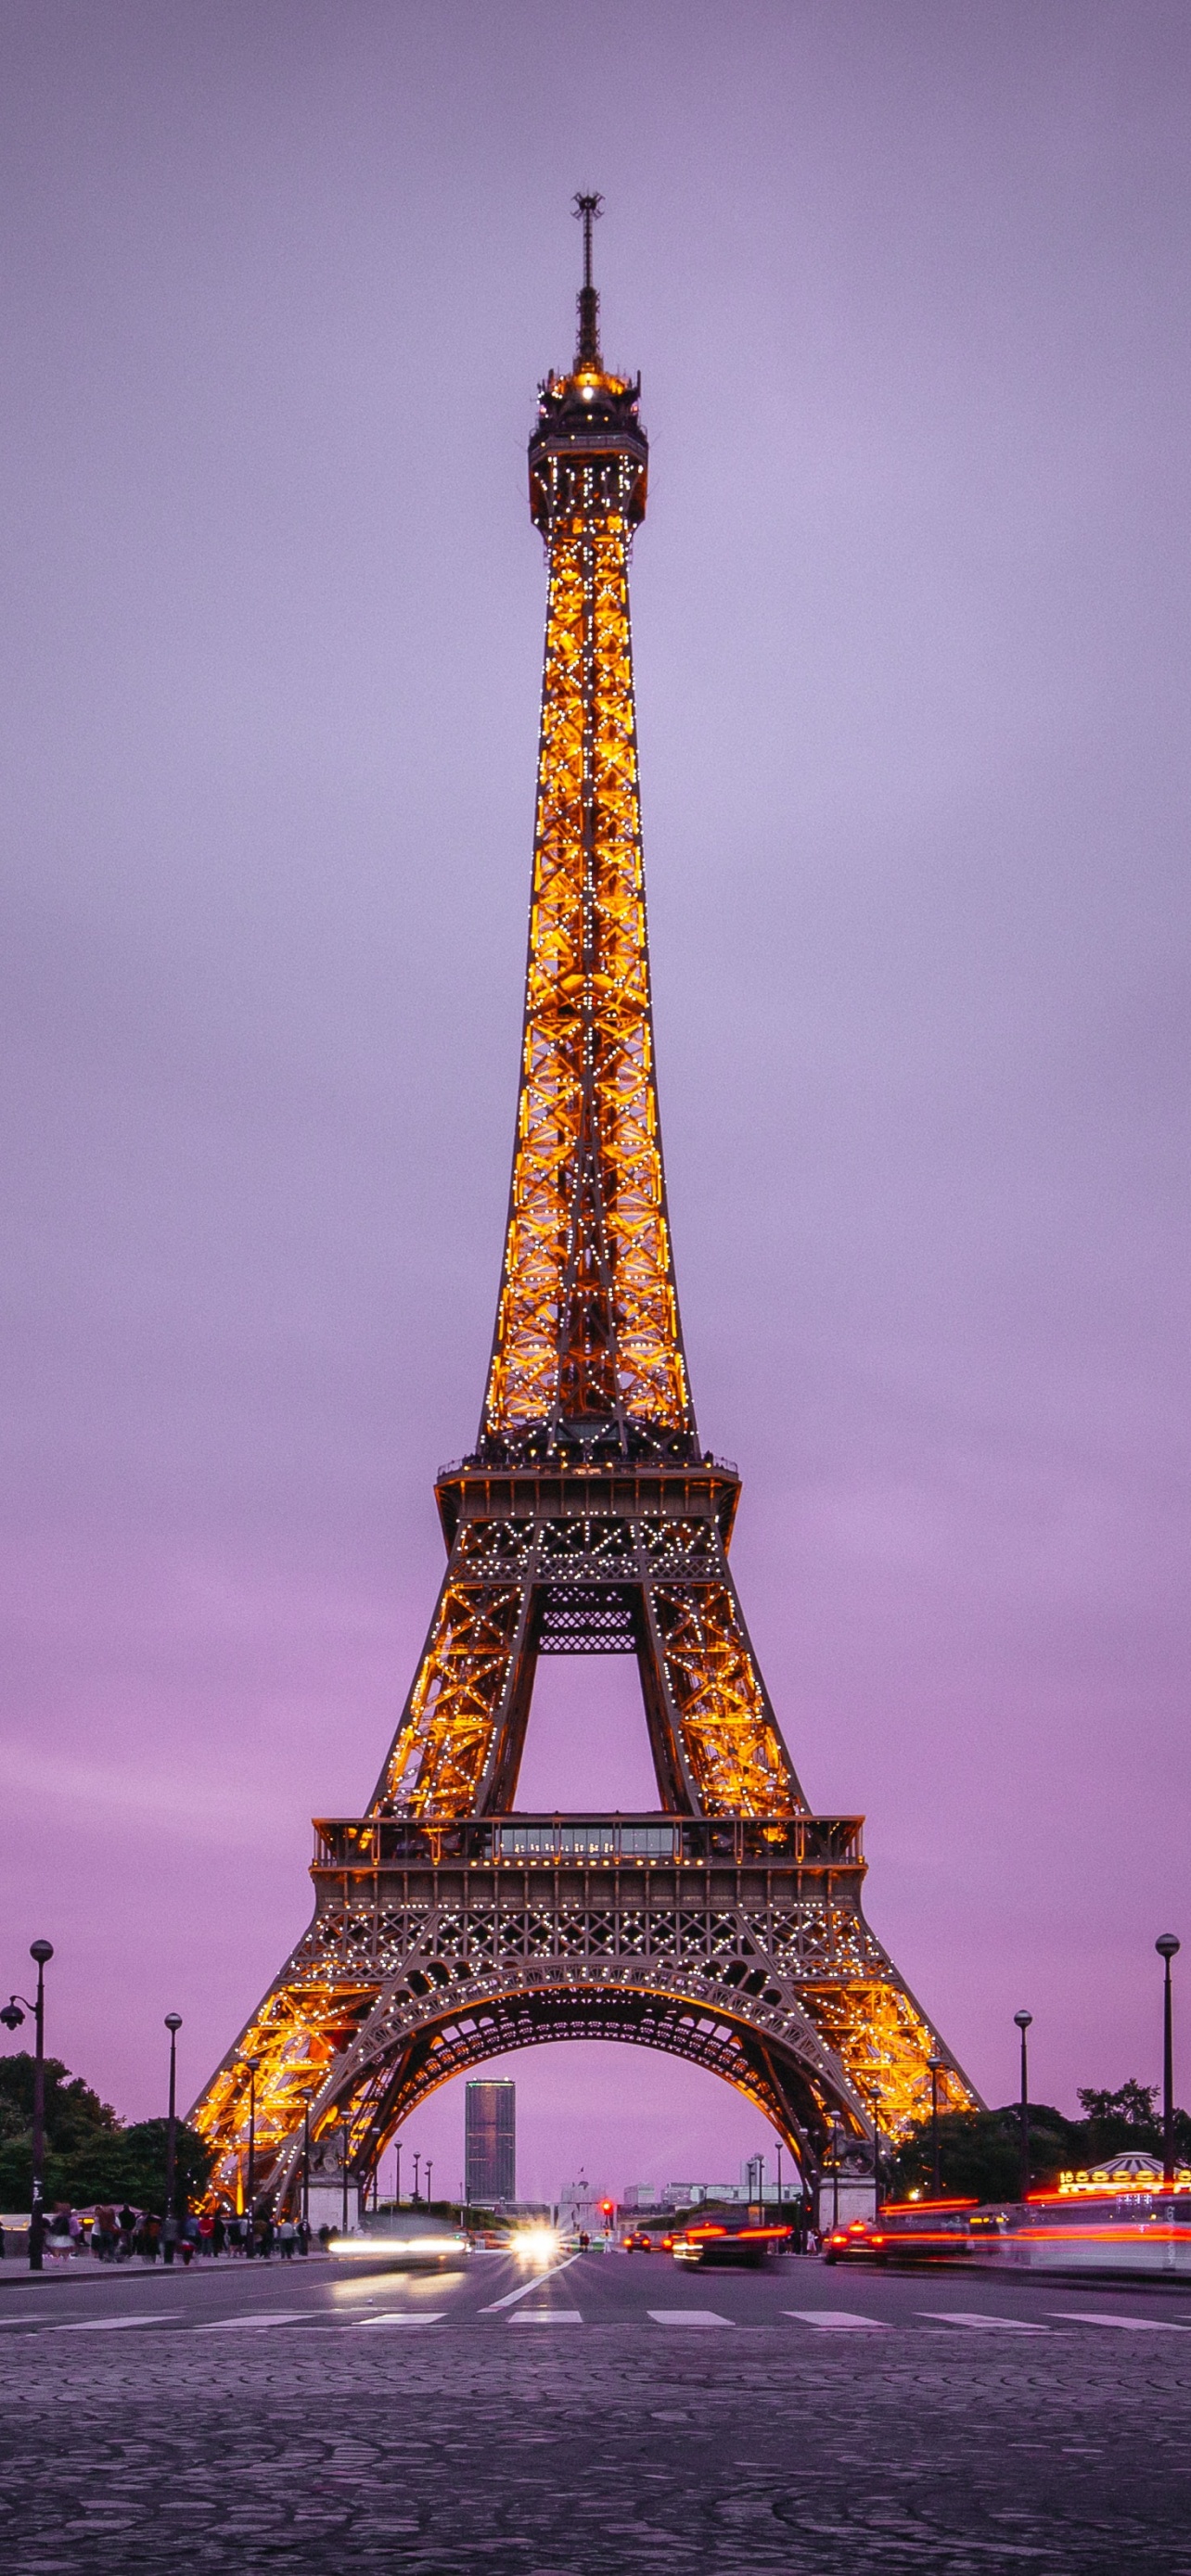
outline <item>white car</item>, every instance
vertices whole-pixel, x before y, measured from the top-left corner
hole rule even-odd
[[[469,2258],[470,2240],[462,2229],[433,2216],[406,2212],[366,2218],[358,2229],[332,2235],[326,2250],[337,2261],[389,2268],[446,2270],[462,2268]]]

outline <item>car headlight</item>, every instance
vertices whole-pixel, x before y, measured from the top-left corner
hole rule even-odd
[[[545,2226],[521,2229],[512,2237],[512,2247],[519,2260],[541,2263],[550,2262],[560,2250],[560,2242],[556,2229]]]

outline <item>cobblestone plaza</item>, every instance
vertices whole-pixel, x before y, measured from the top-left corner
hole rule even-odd
[[[615,2576],[618,2569],[714,2576],[848,2576],[913,2568],[944,2576],[999,2567],[1107,2576],[1125,2568],[1190,2576],[1191,2301],[1162,2292],[831,2272],[813,2260],[783,2262],[770,2275],[680,2275],[665,2258],[591,2255],[530,2280],[504,2255],[477,2256],[465,2274],[420,2279],[376,2272],[342,2283],[327,2265],[209,2266],[185,2274],[5,2284],[0,2309],[4,2557],[9,2576],[88,2576],[97,2571],[409,2570],[420,2576]]]

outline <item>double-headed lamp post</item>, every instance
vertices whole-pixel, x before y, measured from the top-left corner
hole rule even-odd
[[[0,2013],[0,2019],[11,2031],[21,2026],[25,2011],[33,2012],[35,2024],[34,2090],[32,2128],[32,2179],[29,2254],[30,2270],[43,2270],[45,2107],[44,2082],[44,1967],[54,1955],[52,1944],[45,1940],[35,1940],[30,1946],[30,1955],[38,1968],[36,2001],[14,1995]]]
[[[1163,2152],[1164,2182],[1168,2187],[1174,2184],[1175,2172],[1173,2072],[1172,1963],[1181,1945],[1176,1935],[1166,1933],[1156,1939],[1155,1948],[1164,1963],[1163,2127]]]
[[[1014,2014],[1014,2022],[1020,2033],[1020,2101],[1019,2120],[1020,2197],[1023,2202],[1028,2198],[1030,2183],[1030,2160],[1028,2086],[1027,2034],[1034,2016],[1023,2007]]]
[[[940,2076],[945,2070],[945,2061],[933,2054],[927,2062],[931,2081],[932,2196],[937,2201],[941,2196],[941,2180],[938,2089]]]
[[[164,2260],[166,2264],[173,2264],[177,2229],[175,2202],[176,2196],[176,2035],[182,2024],[182,2017],[175,2013],[165,2015],[165,2026],[170,2034],[169,2084],[166,2153]]]

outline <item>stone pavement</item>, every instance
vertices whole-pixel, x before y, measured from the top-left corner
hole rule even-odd
[[[523,2334],[472,2318],[440,2329],[351,2331],[311,2322],[264,2332],[171,2331],[0,2334],[0,2523],[6,2576],[295,2570],[316,2576],[383,2570],[418,2576],[618,2576],[621,2570],[670,2576],[964,2576],[1001,2567],[1053,2576],[1191,2576],[1191,2340],[1173,2335],[965,2335],[924,2325],[916,2334],[805,2334],[786,2323],[699,2334],[634,2320]]]

